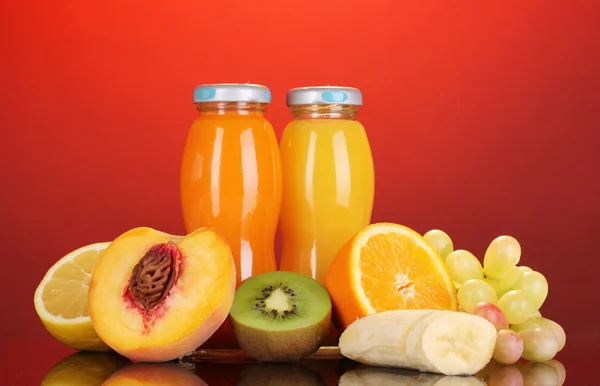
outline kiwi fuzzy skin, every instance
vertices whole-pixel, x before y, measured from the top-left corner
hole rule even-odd
[[[261,330],[242,324],[231,318],[232,323],[235,335],[240,346],[246,355],[258,361],[265,362],[288,362],[295,361],[308,356],[317,351],[328,333],[331,320],[331,310],[321,321],[315,324],[304,328],[278,331]]]

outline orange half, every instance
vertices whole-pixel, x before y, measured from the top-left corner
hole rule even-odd
[[[441,257],[423,237],[408,227],[391,223],[376,223],[368,226],[359,232],[344,245],[332,262],[326,277],[326,286],[334,304],[334,317],[337,325],[342,331],[358,318],[371,314],[390,310],[407,309],[435,309],[456,311],[458,307],[457,292]]]

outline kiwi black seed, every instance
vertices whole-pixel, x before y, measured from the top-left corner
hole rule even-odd
[[[292,317],[297,316],[297,306],[294,302],[296,296],[292,287],[282,282],[276,284],[262,289],[260,297],[255,298],[256,302],[254,306],[255,311],[274,319]],[[276,290],[281,290],[282,294],[289,296],[289,301],[291,305],[291,309],[281,310],[267,307],[266,301]]]
[[[245,280],[236,291],[230,314],[235,334],[242,350],[249,356],[259,361],[280,362],[293,361],[310,355],[318,349],[330,326],[331,318],[331,300],[325,287],[312,278],[292,272],[279,271],[261,274]]]

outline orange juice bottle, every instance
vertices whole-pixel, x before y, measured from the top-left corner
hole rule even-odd
[[[323,283],[331,261],[345,242],[361,229],[370,223],[374,196],[374,168],[370,146],[364,127],[356,118],[358,107],[362,105],[362,93],[355,88],[341,87],[308,87],[289,90],[286,99],[294,118],[285,128],[280,142],[283,176],[283,193],[280,220],[282,243],[281,270],[294,271],[311,277]]]
[[[199,112],[189,131],[182,159],[180,179],[180,195],[186,231],[190,232],[200,227],[209,226],[219,229],[230,244],[237,269],[237,286],[243,280],[254,275],[275,270],[274,241],[280,209],[282,190],[281,164],[277,140],[271,125],[264,115],[266,106],[271,100],[270,91],[264,86],[245,84],[211,84],[197,87],[194,91],[193,98]],[[235,347],[236,343],[227,321],[204,347]]]

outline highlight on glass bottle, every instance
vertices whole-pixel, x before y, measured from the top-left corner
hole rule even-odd
[[[245,278],[276,269],[274,241],[280,210],[282,187],[281,165],[277,140],[270,122],[265,118],[264,113],[271,100],[270,90],[264,86],[245,84],[211,84],[197,87],[194,91],[193,100],[199,113],[197,118],[191,125],[186,141],[181,165],[180,184],[181,203],[186,231],[190,232],[200,227],[214,227],[224,235],[230,245],[236,266],[238,286]],[[203,347],[225,348],[237,346],[227,322]]]
[[[359,108],[363,103],[361,90],[349,87],[320,86],[296,88],[288,92],[287,99],[293,118],[285,127],[280,143],[283,177],[283,190],[280,222],[282,242],[281,270],[295,271],[312,277],[323,283],[331,261],[343,245],[356,233],[370,223],[374,196],[374,166],[369,142],[364,127],[356,118]]]

